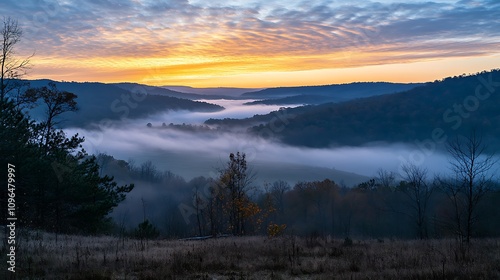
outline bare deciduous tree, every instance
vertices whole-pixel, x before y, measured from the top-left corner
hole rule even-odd
[[[3,25],[1,30],[2,42],[2,50],[0,56],[0,101],[4,101],[8,93],[20,85],[16,81],[23,77],[28,69],[29,69],[30,59],[33,55],[25,59],[17,59],[15,53],[15,47],[20,41],[23,33],[21,28],[19,26],[17,21],[9,17],[3,19]]]
[[[278,213],[280,221],[284,218],[284,198],[285,194],[289,189],[290,191],[290,186],[287,182],[280,180],[275,182],[274,182],[271,188],[271,193],[278,209],[277,213]]]
[[[395,180],[396,176],[394,172],[385,170],[383,169],[378,169],[377,171],[377,175],[376,180],[378,185],[383,188],[385,189],[389,189],[395,186],[396,181]]]
[[[405,194],[409,201],[409,205],[412,209],[411,213],[406,213],[415,221],[416,225],[417,233],[420,239],[428,238],[427,225],[427,209],[428,203],[434,189],[433,185],[427,182],[427,170],[419,167],[413,164],[407,164],[402,166],[403,174],[403,181],[399,188],[399,190]]]
[[[157,181],[159,178],[160,173],[159,172],[153,162],[149,160],[140,165],[140,175],[141,179],[151,181]]]
[[[443,183],[442,186],[454,205],[456,231],[465,242],[469,243],[477,217],[477,207],[484,195],[491,190],[493,182],[493,175],[491,171],[496,162],[492,154],[487,154],[486,151],[487,146],[483,143],[482,137],[477,135],[476,131],[472,131],[469,136],[458,137],[448,143],[448,151],[451,156],[450,164],[453,172],[454,178]]]

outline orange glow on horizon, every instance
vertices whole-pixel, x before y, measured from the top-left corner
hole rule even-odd
[[[8,5],[0,5],[0,11],[6,14],[15,14],[24,32],[17,54],[36,55],[31,59],[34,67],[26,78],[35,79],[44,78],[56,80],[110,82],[133,82],[154,85],[183,85],[195,87],[248,87],[253,88],[343,83],[361,81],[420,82],[438,79],[448,76],[500,67],[500,34],[497,32],[496,5],[482,5],[481,21],[477,19],[478,7],[469,4],[444,1],[424,2],[413,5],[400,5],[399,1],[389,0],[358,3],[312,2],[308,5],[291,1],[285,5],[274,1],[208,1],[157,1],[135,0],[122,5],[111,5],[109,1],[68,1],[56,1],[49,9],[43,1],[7,1]],[[43,22],[35,20],[34,13],[45,16]]]
[[[170,85],[179,85],[197,87],[232,87],[255,88],[333,84],[367,81],[408,82],[424,82],[464,73],[471,73],[500,67],[500,55],[475,57],[451,58],[406,62],[396,58],[394,63],[383,63],[378,62],[382,55],[372,55],[350,52],[341,52],[335,57],[314,56],[226,58],[180,57],[172,59],[158,58],[95,58],[83,60],[79,59],[55,58],[35,59],[35,67],[26,78],[35,79],[50,79],[82,82],[86,81],[110,83],[117,82],[133,82],[157,86]]]

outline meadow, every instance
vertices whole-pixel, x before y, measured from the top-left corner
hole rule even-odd
[[[285,236],[271,238],[263,236],[234,237],[200,240],[140,240],[123,237],[58,235],[32,231],[21,233],[18,239],[17,265],[15,274],[3,270],[4,279],[500,279],[500,239],[475,239],[468,245],[459,243],[454,239],[409,240],[375,239],[365,240],[338,239],[314,236],[305,237]],[[5,264],[6,248],[2,246],[2,263]]]

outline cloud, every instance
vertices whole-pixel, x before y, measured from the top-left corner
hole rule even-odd
[[[187,75],[184,70],[188,69],[208,75],[212,72],[228,74],[223,69],[229,69],[233,72],[260,72],[270,68],[283,71],[292,71],[330,68],[417,61],[442,57],[480,56],[498,53],[500,42],[500,4],[496,1],[421,2],[407,3],[388,1],[379,2],[359,1],[349,4],[339,1],[299,1],[285,4],[281,1],[217,1],[213,2],[176,0],[166,1],[131,0],[127,1],[109,0],[47,0],[43,1],[9,1],[0,8],[2,14],[16,14],[26,31],[23,48],[27,53],[35,47],[38,57],[53,58],[52,65],[45,59],[42,63],[56,67],[59,60],[66,60],[67,64],[88,60],[91,65],[97,60],[108,61],[137,60],[135,64],[127,68],[140,69],[136,64],[141,64],[145,59],[183,58],[183,62],[173,63],[166,62],[159,66],[164,74]],[[124,68],[123,63],[118,66],[101,66],[108,71]],[[200,58],[208,61],[199,63]]]

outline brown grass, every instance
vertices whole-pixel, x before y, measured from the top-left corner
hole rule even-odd
[[[475,240],[468,246],[462,246],[453,240],[430,240],[422,241],[380,240],[353,241],[351,246],[343,240],[325,238],[313,238],[283,237],[270,239],[266,237],[236,237],[195,241],[164,240],[152,241],[143,244],[138,240],[107,237],[58,236],[57,242],[53,234],[31,232],[18,239],[19,243],[16,275],[18,279],[334,279],[500,279],[500,239],[487,239]],[[2,263],[5,263],[5,248],[2,248]]]

